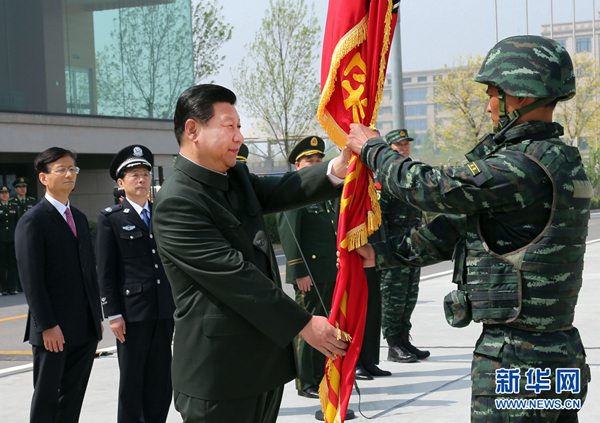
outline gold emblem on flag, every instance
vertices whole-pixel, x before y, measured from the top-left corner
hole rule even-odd
[[[352,106],[353,120],[354,123],[360,123],[365,117],[364,107],[367,107],[368,103],[368,98],[361,98],[365,92],[366,72],[366,65],[361,57],[360,52],[357,52],[344,70],[344,77],[348,77],[352,71],[352,79],[360,84],[357,89],[353,89],[350,79],[343,79],[341,84],[348,94],[348,96],[344,101],[344,105],[347,110]],[[358,68],[356,72],[354,68]]]

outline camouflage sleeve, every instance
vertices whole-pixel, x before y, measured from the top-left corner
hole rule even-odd
[[[539,189],[548,179],[542,168],[519,152],[503,150],[486,159],[468,163],[466,167],[434,167],[424,163],[416,162],[399,154],[379,138],[372,138],[364,146],[361,153],[361,160],[374,171],[384,190],[421,210],[441,213],[460,214],[472,214],[480,211],[509,212],[520,211],[537,200],[547,197],[553,188],[546,183],[543,189]]]
[[[384,241],[373,244],[376,257],[376,266],[377,270],[392,268],[400,266],[415,267],[421,267],[452,259],[455,244],[465,233],[466,217],[458,215],[440,215],[428,224],[419,228],[413,228],[408,236],[401,235],[392,237]]]

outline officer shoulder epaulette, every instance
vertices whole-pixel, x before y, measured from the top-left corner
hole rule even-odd
[[[116,211],[122,210],[123,206],[122,204],[116,204],[118,205],[111,206],[106,208],[100,211],[105,215],[108,215]]]

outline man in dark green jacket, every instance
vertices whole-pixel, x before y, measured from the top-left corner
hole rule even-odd
[[[297,303],[307,310],[311,315],[326,316],[330,309],[337,276],[336,258],[337,246],[337,216],[329,200],[302,208],[277,214],[278,231],[286,258],[286,283],[293,284]],[[303,337],[299,335],[293,342],[298,358],[298,375],[296,387],[299,396],[318,399],[318,387],[324,375],[325,363],[325,356],[307,344]],[[323,162],[325,143],[320,137],[312,136],[303,139],[293,148],[288,158],[288,162],[295,165],[297,170],[303,169]],[[326,309],[323,308],[319,295],[322,299]]]
[[[277,262],[266,231],[263,215],[300,207],[339,196],[340,192],[332,182],[339,184],[349,157],[347,150],[333,161],[279,177],[258,177],[249,173],[244,163],[236,163],[236,157],[243,141],[240,120],[235,108],[236,97],[229,89],[207,84],[189,88],[179,98],[174,116],[175,134],[181,149],[172,172],[159,191],[154,206],[153,225],[161,258],[171,285],[176,308],[172,376],[175,404],[185,423],[200,422],[272,422],[276,420],[285,384],[296,376],[292,340],[299,333],[314,347],[329,357],[344,353],[347,344],[338,339],[339,333],[324,317],[311,315],[282,291]]]

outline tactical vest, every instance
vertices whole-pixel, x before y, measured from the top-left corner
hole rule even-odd
[[[549,220],[539,235],[528,244],[512,252],[500,255],[490,251],[481,236],[480,223],[478,214],[468,216],[465,242],[466,268],[462,273],[466,278],[466,288],[474,321],[492,324],[503,324],[520,329],[544,332],[566,330],[572,327],[575,307],[582,282],[583,263],[590,211],[589,210],[592,187],[584,171],[578,149],[559,142],[547,141],[524,141],[504,148],[523,153],[523,160],[533,159],[544,170],[552,181],[553,199]]]

